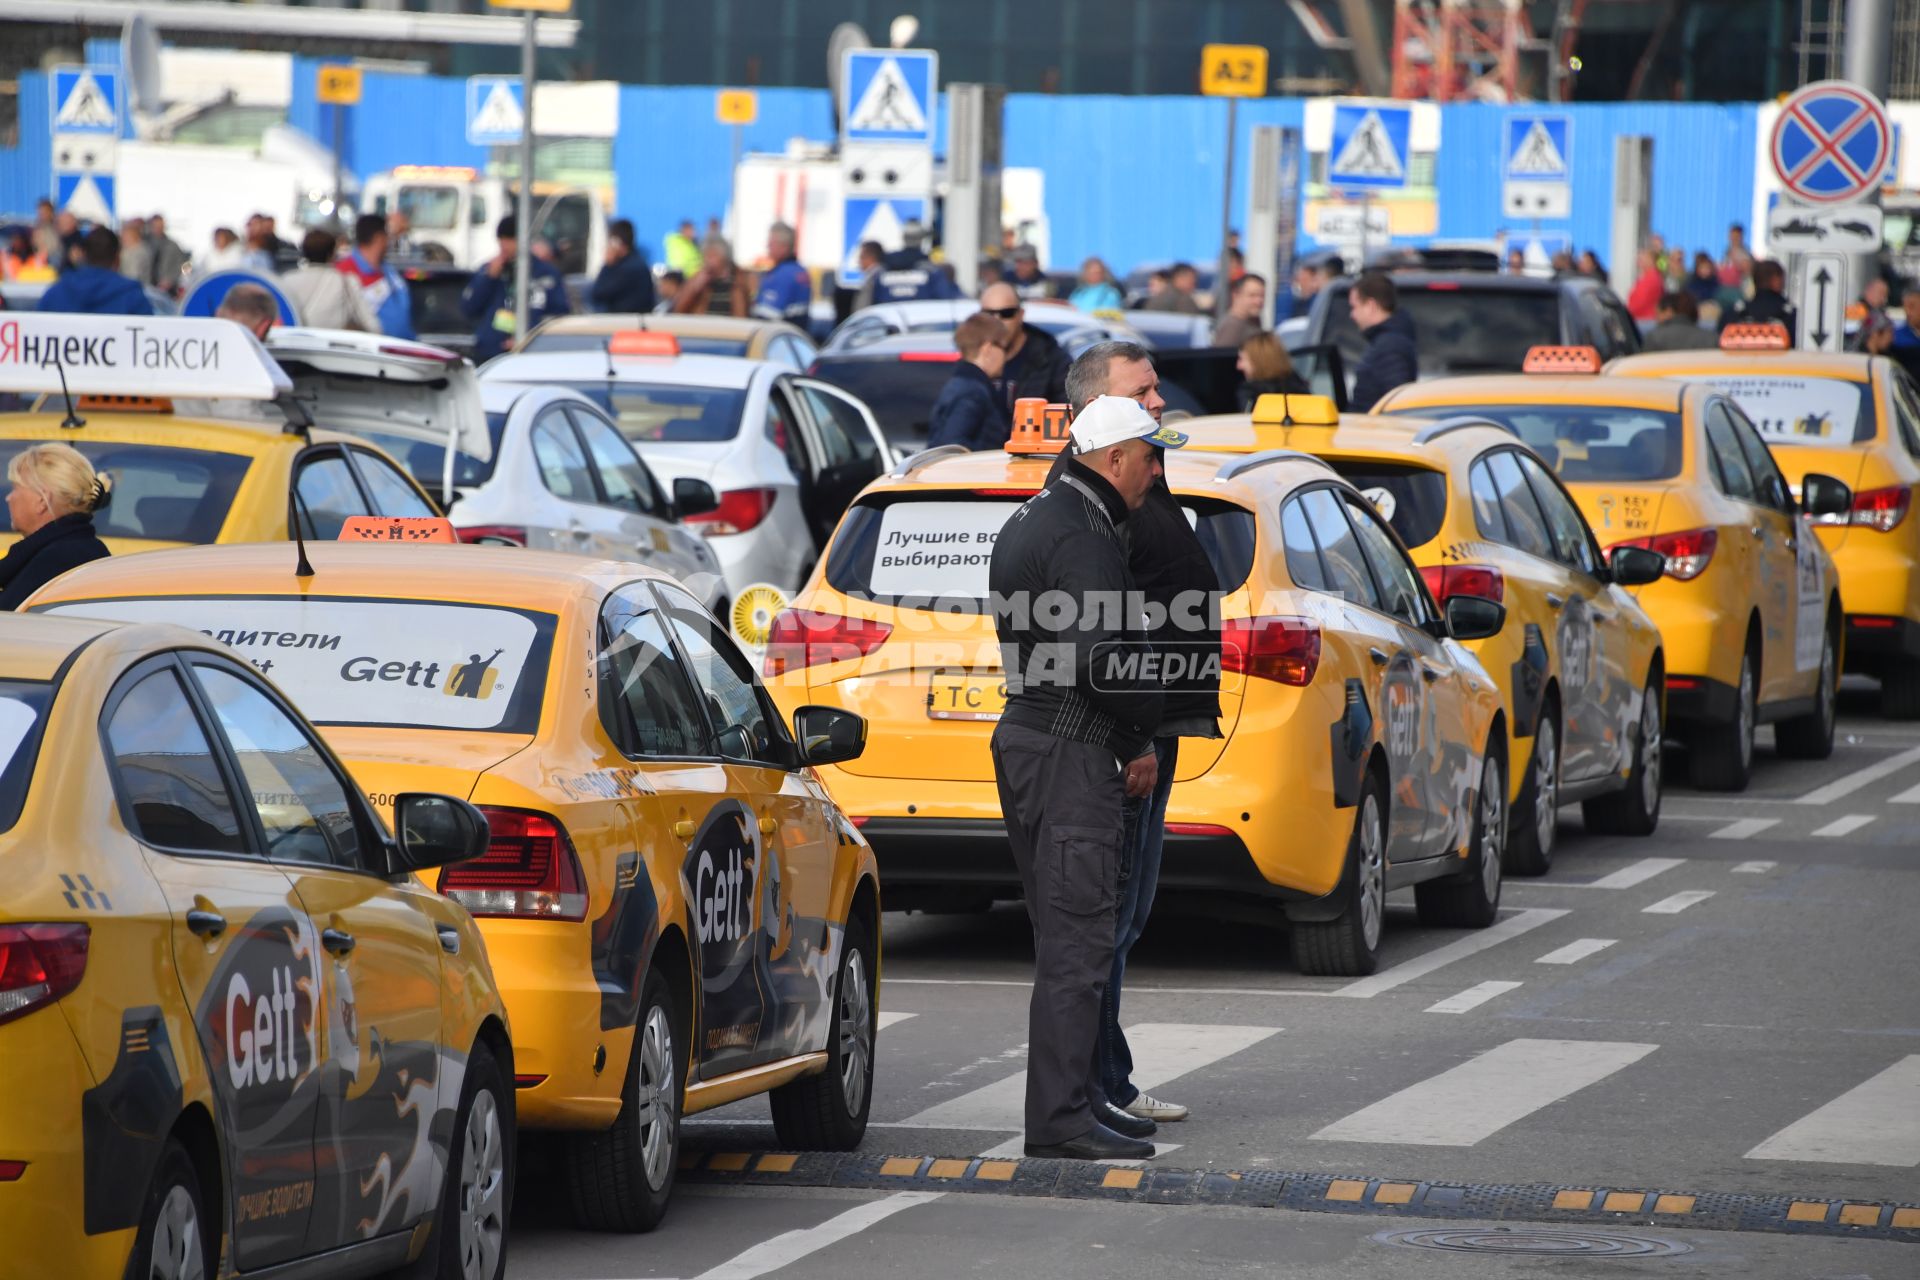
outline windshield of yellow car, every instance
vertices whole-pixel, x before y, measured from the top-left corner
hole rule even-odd
[[[1551,463],[1564,482],[1649,482],[1676,478],[1682,469],[1684,433],[1679,413],[1649,409],[1557,403],[1521,405],[1482,405],[1412,408],[1396,411],[1400,416],[1437,417],[1471,416],[1490,419],[1516,434]]]

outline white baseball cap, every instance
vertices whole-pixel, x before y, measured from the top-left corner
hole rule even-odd
[[[1134,399],[1104,394],[1092,400],[1073,421],[1070,431],[1076,453],[1090,453],[1131,439],[1143,439],[1160,447],[1179,448],[1188,443],[1188,435],[1157,423],[1148,411]]]

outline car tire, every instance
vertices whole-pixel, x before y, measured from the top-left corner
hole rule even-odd
[[[1385,790],[1377,776],[1370,776],[1360,797],[1340,883],[1334,891],[1340,898],[1341,913],[1330,921],[1297,921],[1291,924],[1291,950],[1297,970],[1306,976],[1366,976],[1377,969],[1379,945],[1384,928],[1385,890],[1385,853],[1387,834]]]
[[[169,1138],[163,1147],[144,1204],[127,1274],[146,1280],[210,1280],[215,1274],[216,1251],[210,1245],[204,1199],[196,1169],[185,1147],[177,1139]]]
[[[1751,779],[1757,709],[1757,665],[1750,645],[1743,657],[1736,690],[1736,713],[1731,721],[1703,725],[1693,731],[1688,741],[1690,778],[1694,786],[1702,790],[1722,792],[1743,792]]]
[[[1778,754],[1795,759],[1822,760],[1831,756],[1834,747],[1839,672],[1834,633],[1830,628],[1823,638],[1814,709],[1805,715],[1781,721],[1775,725],[1775,744]]]
[[[610,1129],[570,1137],[567,1169],[573,1217],[582,1229],[630,1233],[651,1231],[664,1217],[677,1175],[687,1058],[680,1044],[683,1033],[671,991],[662,972],[650,972],[644,984],[619,1115]]]
[[[1560,737],[1557,705],[1550,701],[1543,707],[1535,731],[1524,783],[1509,819],[1509,832],[1504,855],[1504,870],[1508,875],[1543,876],[1551,869],[1557,840],[1557,825],[1560,772]]]
[[[494,1056],[484,1044],[476,1043],[468,1059],[450,1144],[440,1203],[427,1246],[418,1260],[400,1274],[406,1280],[499,1280],[504,1274],[515,1174],[513,1098]]]
[[[1883,713],[1888,719],[1905,721],[1920,719],[1920,670],[1903,659],[1895,659],[1899,665],[1888,667],[1881,675]]]
[[[848,920],[839,970],[834,982],[828,1042],[828,1063],[825,1071],[780,1085],[769,1093],[769,1103],[778,1142],[788,1150],[854,1151],[864,1138],[871,1106],[877,1024],[877,1002],[875,998],[873,948],[867,924],[857,916]]]
[[[1585,827],[1592,834],[1639,836],[1651,835],[1658,826],[1662,799],[1664,754],[1661,708],[1662,679],[1658,673],[1650,676],[1644,691],[1632,768],[1623,789],[1582,802]]]
[[[1433,927],[1484,928],[1496,920],[1500,898],[1503,854],[1506,838],[1507,804],[1506,775],[1496,744],[1490,742],[1483,767],[1480,789],[1476,794],[1467,865],[1459,875],[1415,885],[1416,902],[1420,923]]]

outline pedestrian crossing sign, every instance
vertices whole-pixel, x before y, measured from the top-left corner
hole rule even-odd
[[[91,134],[117,138],[120,133],[120,115],[119,72],[107,69],[79,66],[64,66],[53,69],[51,80],[53,99],[51,132],[55,134]]]
[[[1564,115],[1516,114],[1507,116],[1504,122],[1504,178],[1508,181],[1571,182],[1571,120]]]
[[[1336,102],[1334,109],[1327,173],[1328,184],[1336,188],[1397,189],[1406,187],[1411,123],[1410,107],[1364,102]]]
[[[521,84],[517,77],[493,75],[469,76],[466,86],[466,137],[471,146],[516,146],[520,141],[525,119]]]
[[[856,49],[848,50],[841,80],[841,116],[843,141],[890,142],[929,146],[934,143],[938,73],[938,55],[932,50]]]
[[[110,224],[114,221],[115,179],[113,173],[60,172],[55,174],[55,203],[60,210],[71,213],[83,222]]]
[[[911,222],[917,222],[924,228],[930,224],[928,201],[924,196],[850,196],[845,200],[843,218],[843,253],[837,276],[840,286],[855,289],[865,281],[859,265],[859,246],[868,240],[876,241],[889,253],[905,245],[904,227]]]

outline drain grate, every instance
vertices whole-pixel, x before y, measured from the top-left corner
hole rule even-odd
[[[1549,1229],[1524,1227],[1480,1229],[1420,1229],[1381,1232],[1372,1237],[1376,1242],[1404,1248],[1416,1248],[1455,1252],[1519,1254],[1545,1256],[1574,1256],[1586,1258],[1642,1258],[1675,1256],[1692,1252],[1691,1247],[1678,1242],[1624,1233]]]

